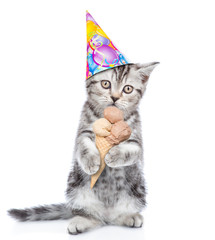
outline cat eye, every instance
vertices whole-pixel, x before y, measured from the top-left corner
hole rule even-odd
[[[112,88],[111,87],[111,85],[110,81],[106,80],[102,80],[101,82],[101,86],[106,89]]]
[[[123,92],[127,93],[125,94],[129,94],[133,91],[133,87],[129,85],[127,85],[123,88]]]

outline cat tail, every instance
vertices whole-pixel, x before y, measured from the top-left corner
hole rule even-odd
[[[57,204],[45,205],[31,208],[19,209],[12,209],[8,210],[8,215],[20,221],[34,221],[51,220],[64,219],[68,219],[72,217],[73,213],[72,209],[68,208],[66,204],[62,203],[63,204]]]

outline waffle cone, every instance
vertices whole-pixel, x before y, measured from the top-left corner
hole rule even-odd
[[[98,148],[100,155],[101,162],[99,170],[93,175],[91,177],[91,189],[92,189],[99,177],[104,169],[106,165],[104,159],[109,150],[113,147],[113,145],[109,143],[107,139],[105,137],[101,137],[96,135],[96,147]]]

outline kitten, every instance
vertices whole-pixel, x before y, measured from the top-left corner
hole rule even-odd
[[[60,204],[46,205],[32,208],[22,209],[12,209],[8,211],[9,215],[21,221],[53,220],[56,219],[71,219],[68,229],[69,234],[77,234],[106,224],[117,225],[122,225],[130,227],[141,227],[143,223],[143,218],[140,214],[146,203],[145,198],[146,193],[142,170],[143,164],[143,152],[141,130],[141,124],[138,109],[138,105],[145,91],[147,82],[150,75],[153,70],[158,64],[157,62],[146,64],[129,64],[116,67],[96,74],[86,81],[86,86],[88,97],[86,102],[83,107],[80,123],[76,139],[72,168],[68,178],[68,184],[66,192],[66,203]],[[90,190],[90,183],[91,175],[98,171],[100,164],[100,156],[95,144],[95,136],[92,130],[93,122],[99,118],[103,117],[103,110],[109,105],[113,105],[124,111],[124,118],[132,130],[131,136],[128,140],[113,147],[108,153],[105,158],[106,166],[94,187]]]

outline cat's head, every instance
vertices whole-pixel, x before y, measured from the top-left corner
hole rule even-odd
[[[86,81],[86,85],[88,96],[88,100],[98,114],[102,114],[104,109],[108,106],[115,106],[122,110],[123,110],[124,114],[129,114],[136,109],[145,91],[148,79],[153,69],[160,63],[156,62],[146,64],[129,64],[116,67],[100,72],[91,77]]]

